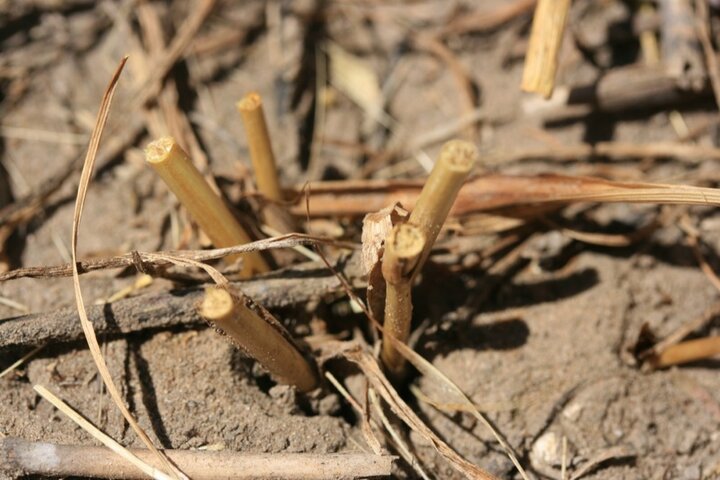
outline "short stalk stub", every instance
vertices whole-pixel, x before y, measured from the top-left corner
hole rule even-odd
[[[258,189],[261,193],[272,201],[279,202],[283,200],[282,192],[280,187],[275,159],[271,144],[262,104],[262,99],[258,93],[249,93],[237,105],[246,131],[251,160]]]
[[[382,268],[383,276],[387,282],[393,283],[397,283],[408,280],[419,259],[425,247],[425,236],[421,229],[412,224],[404,223],[394,226],[385,242],[385,251],[383,257]]]
[[[184,151],[172,137],[163,137],[149,144],[146,149],[146,160],[159,175],[201,228],[205,232],[216,247],[223,248],[251,242],[250,238],[222,200],[210,187]],[[241,254],[243,262],[242,276],[247,276],[269,270],[267,264],[257,252]]]
[[[275,158],[263,109],[261,96],[257,93],[249,93],[237,105],[238,111],[240,112],[247,137],[255,180],[258,191],[271,202],[263,208],[263,213],[266,223],[272,228],[282,233],[289,233],[296,230],[293,219],[281,204],[284,200],[279,180]]]
[[[539,0],[534,14],[530,37],[526,55],[521,88],[525,91],[539,93],[546,98],[550,98],[554,88],[560,50],[571,3],[571,0]]]
[[[281,333],[281,326],[272,318],[274,325],[262,317],[270,317],[269,313],[250,299],[236,296],[221,287],[211,287],[206,290],[204,299],[199,309],[200,315],[223,331],[235,344],[265,367],[276,379],[284,383],[296,386],[300,391],[311,391],[318,383],[315,371],[291,341],[289,335]]]
[[[460,189],[477,162],[479,157],[477,149],[472,143],[460,140],[451,140],[444,145],[437,161],[421,192],[409,217],[409,222],[419,227],[425,236],[425,243],[424,250],[419,259],[416,272],[422,267],[447,217]]]
[[[382,352],[382,360],[391,375],[397,378],[402,377],[405,361],[393,344],[387,337],[391,337],[402,342],[406,342],[409,335],[412,317],[412,299],[411,292],[413,271],[418,265],[418,261],[425,247],[425,236],[420,228],[413,224],[397,224],[391,231],[385,242],[385,250],[382,263],[382,270],[386,283],[386,295],[384,327],[384,334],[387,339],[383,341]]]

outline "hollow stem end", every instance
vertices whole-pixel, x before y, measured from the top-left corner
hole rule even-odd
[[[231,294],[222,288],[212,287],[206,289],[205,292],[204,298],[200,307],[200,314],[205,318],[211,321],[216,321],[225,318],[232,313],[235,307],[235,303]]]
[[[148,144],[145,150],[146,161],[150,163],[161,163],[168,160],[173,150],[177,145],[175,138],[167,136],[169,137],[162,137]]]
[[[443,163],[453,171],[461,173],[470,172],[479,159],[479,153],[475,145],[467,141],[459,140],[451,140],[443,145],[438,161]]]
[[[237,105],[238,110],[242,112],[251,111],[257,110],[257,109],[262,107],[262,100],[260,95],[256,92],[249,93],[238,102]]]

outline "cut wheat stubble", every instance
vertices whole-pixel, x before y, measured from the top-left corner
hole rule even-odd
[[[411,294],[412,282],[411,275],[426,245],[425,236],[417,226],[410,224],[398,224],[392,230],[385,242],[385,248],[382,263],[382,274],[386,281],[385,313],[384,318],[384,334],[395,338],[405,342],[409,335],[412,316],[412,299]],[[405,359],[397,352],[391,341],[384,341],[382,348],[382,361],[391,376],[397,378],[401,377],[404,369]]]
[[[270,227],[281,233],[288,233],[295,230],[292,216],[280,204],[285,200],[280,184],[275,158],[264,112],[262,100],[259,94],[254,92],[248,94],[237,104],[237,108],[241,115],[247,138],[255,181],[259,191],[270,203],[263,208],[263,216]]]
[[[530,38],[526,56],[522,82],[522,89],[529,92],[537,92],[549,99],[553,92],[558,64],[558,59],[570,6],[570,0],[539,0],[534,15]]]
[[[251,239],[219,196],[213,191],[182,149],[172,137],[163,137],[149,144],[146,149],[146,160],[164,181],[168,187],[176,196],[216,247],[228,247],[239,244],[249,243]],[[243,263],[241,275],[245,277],[268,271],[269,267],[260,254],[254,252],[241,255]]]
[[[443,146],[437,161],[424,186],[405,225],[396,225],[386,240],[382,268],[382,272],[386,282],[385,317],[384,333],[401,342],[406,342],[409,335],[412,316],[412,298],[411,291],[413,281],[422,268],[463,184],[477,162],[479,154],[475,146],[468,142],[459,140],[451,140]],[[397,379],[402,376],[406,360],[397,351],[393,341],[383,341],[382,360],[390,375]]]
[[[293,343],[282,327],[269,312],[247,297],[236,292],[232,293],[226,288],[209,287],[199,308],[200,315],[227,335],[238,346],[267,369],[280,382],[293,385],[305,393],[317,387],[318,379],[315,371]]]

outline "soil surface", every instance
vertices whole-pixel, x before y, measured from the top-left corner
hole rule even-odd
[[[563,173],[626,180],[717,186],[717,158],[597,157],[558,160],[552,149],[607,141],[646,145],[661,142],[716,147],[717,111],[709,90],[660,108],[588,113],[549,120],[533,110],[538,101],[519,89],[533,2],[481,1],[350,2],[218,1],[166,78],[160,102],[173,104],[179,114],[168,117],[154,102],[144,109],[136,104],[137,91],[153,68],[147,20],[139,20],[134,2],[22,1],[0,3],[0,208],[31,196],[49,181],[76,170],[16,228],[1,250],[3,266],[11,268],[68,264],[78,160],[83,157],[103,91],[121,56],[130,54],[112,109],[100,152],[119,131],[133,134],[118,154],[99,164],[88,194],[79,237],[78,257],[95,258],[131,252],[208,247],[181,207],[143,160],[142,148],[155,137],[170,134],[169,119],[184,119],[224,194],[251,222],[255,208],[250,160],[236,101],[252,90],[262,94],[282,183],[288,187],[308,181],[423,178],[445,139],[468,136],[482,152],[485,170],[511,174]],[[571,479],[720,479],[720,364],[717,358],[652,372],[642,368],[636,354],[699,316],[720,299],[676,220],[684,213],[698,227],[710,266],[719,267],[720,217],[713,208],[583,204],[558,209],[515,230],[492,233],[472,225],[480,218],[451,219],[415,290],[413,347],[460,387],[508,441],[532,478],[560,478],[563,462]],[[356,413],[329,383],[307,396],[279,384],[210,327],[178,327],[100,338],[107,363],[129,406],[157,446],[180,449],[228,449],[247,452],[370,452]],[[94,444],[87,434],[35,393],[32,385],[44,385],[125,446],[142,446],[106,393],[84,342],[50,343],[0,381],[0,434],[63,444]],[[592,84],[607,71],[643,61],[637,31],[633,31],[634,3],[575,1],[561,52],[558,86]],[[427,425],[466,459],[501,478],[521,478],[487,429],[467,414],[441,411],[413,394],[410,384],[429,394],[439,386],[421,376],[410,376],[398,391]],[[343,339],[357,334],[372,342],[369,324],[341,294],[272,311],[294,336],[321,338],[326,331]],[[75,306],[70,278],[16,280],[0,283],[0,320]],[[140,274],[131,268],[90,273],[80,278],[86,304],[100,303],[136,282]],[[399,425],[398,429],[431,479],[463,478],[425,439]],[[202,2],[147,2],[158,18],[167,45]],[[619,235],[632,233],[657,218],[671,218],[654,231],[621,247],[575,239],[567,230]],[[361,217],[312,220],[312,232],[359,243]],[[490,27],[437,33],[474,12],[487,12],[487,19],[509,5],[521,5],[516,13]],[[335,359],[325,365],[364,403],[363,377],[347,362]],[[199,282],[159,279],[129,295],[150,295]],[[349,92],[337,69],[344,53],[352,55],[349,76],[366,81]],[[32,348],[0,348],[0,370],[10,365]],[[470,114],[476,119],[431,142],[425,140]],[[512,235],[520,240],[484,259],[482,252]],[[714,318],[691,336],[720,334],[720,322]],[[404,479],[418,476],[408,464],[398,460],[394,475]],[[701,132],[688,141],[678,131],[678,116],[689,131]],[[517,153],[535,148],[549,153],[519,160]],[[379,94],[382,116],[367,106]],[[439,38],[439,46],[422,46],[425,37]]]

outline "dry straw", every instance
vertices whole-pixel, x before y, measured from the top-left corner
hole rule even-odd
[[[690,340],[674,345],[670,346],[656,355],[650,358],[650,365],[655,368],[664,368],[669,366],[682,364],[707,359],[720,354],[720,336],[713,336],[709,337]]]
[[[63,413],[84,430],[112,451],[129,462],[151,478],[158,480],[171,480],[173,478],[142,460],[99,429],[77,412],[70,407],[61,399],[41,385],[34,385],[34,390],[41,396]],[[31,459],[32,454],[28,454],[26,459],[20,459],[20,462]],[[43,451],[48,452],[47,448]]]
[[[101,377],[110,395],[124,417],[143,442],[176,478],[181,479],[186,478],[155,446],[126,406],[123,398],[113,380],[101,351],[93,326],[88,317],[83,298],[79,277],[77,250],[79,228],[81,223],[82,215],[101,139],[108,117],[110,108],[119,79],[121,73],[127,60],[126,56],[120,62],[103,96],[82,169],[74,208],[71,241],[72,272],[74,293],[80,322],[92,356]]]
[[[437,161],[420,194],[407,223],[395,226],[386,240],[382,269],[386,284],[385,320],[384,333],[403,343],[408,339],[412,316],[412,302],[411,293],[412,281],[424,264],[456,198],[459,191],[478,159],[477,149],[469,142],[454,139],[444,145]],[[389,373],[397,378],[402,375],[405,363],[403,356],[398,353],[393,341],[385,341],[383,345],[382,360]]]
[[[279,180],[275,158],[263,108],[262,99],[258,93],[249,93],[237,105],[238,111],[240,112],[247,137],[255,180],[258,190],[263,196],[272,202],[262,210],[266,221],[270,227],[282,233],[289,233],[295,229],[290,214],[279,205],[284,199]]]
[[[478,160],[479,155],[475,146],[468,142],[459,140],[453,140],[446,143],[441,150],[439,157],[422,189],[409,218],[409,222],[418,227],[425,237],[425,245],[414,274],[422,267],[454,203],[459,191]]]
[[[385,249],[382,264],[382,272],[386,282],[386,295],[384,329],[384,334],[404,342],[409,336],[412,314],[412,307],[411,290],[412,284],[411,275],[425,247],[425,236],[419,228],[411,224],[399,224],[394,227],[385,243]],[[382,360],[390,374],[397,377],[402,374],[404,359],[398,352],[390,341],[384,341],[382,352]]]
[[[534,15],[530,38],[525,60],[522,83],[522,89],[529,92],[536,92],[548,98],[552,95],[558,64],[558,58],[570,5],[570,0],[539,0]]]
[[[314,370],[287,336],[282,333],[282,328],[270,313],[247,297],[232,294],[223,288],[211,287],[206,290],[204,299],[199,310],[200,315],[223,331],[242,349],[261,364],[279,381],[295,386],[302,391],[312,390],[317,384],[317,377]]]
[[[210,239],[216,247],[228,247],[240,244],[250,243],[251,239],[223,201],[211,188],[180,146],[170,137],[163,137],[149,144],[146,149],[146,160],[159,175]],[[242,275],[248,277],[255,273],[261,273],[269,270],[268,266],[259,253],[254,252],[241,255],[243,262]]]
[[[251,160],[255,176],[255,180],[259,191],[270,200],[277,201],[283,201],[282,192],[279,183],[275,158],[273,153],[260,95],[256,93],[249,93],[236,105],[241,115],[247,136]]]

